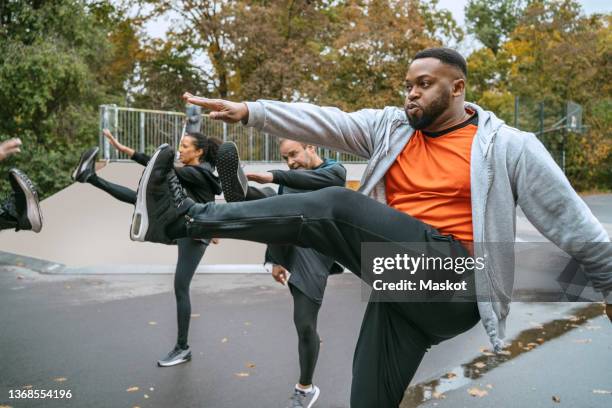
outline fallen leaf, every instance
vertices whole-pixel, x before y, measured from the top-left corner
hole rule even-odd
[[[257,366],[253,363],[247,363],[246,366],[248,368],[254,368]]]
[[[148,322],[149,325],[153,325],[151,326],[157,325],[157,322],[153,321]]]
[[[239,372],[234,374],[237,377],[248,377],[250,374],[246,372]]]
[[[595,389],[593,391],[594,394],[612,394],[612,391],[607,390]]]
[[[552,396],[552,398],[553,402],[558,403],[560,403],[561,399],[560,401],[560,397],[556,396]]]
[[[220,341],[223,343],[227,343],[228,341],[228,339],[229,338],[225,337]]]
[[[576,339],[578,340],[573,340],[574,343],[581,344],[585,344],[590,343],[593,341],[590,339]]]
[[[538,338],[535,340],[539,343],[544,343],[545,341],[546,340],[542,338]]]
[[[486,390],[482,390],[476,387],[472,387],[474,388],[469,388],[467,391],[471,396],[480,398],[484,396],[488,395],[488,393]]]
[[[539,345],[536,343],[531,342],[527,344],[527,346],[532,347],[536,347]]]
[[[457,375],[455,373],[451,372],[448,373],[447,372],[445,376],[447,379],[451,379],[456,377]]]
[[[445,399],[446,397],[446,395],[442,393],[438,392],[433,392],[432,395],[433,398],[436,399]]]
[[[25,385],[21,388],[28,389],[32,389],[33,386],[31,385]]]
[[[493,385],[492,384],[488,384],[485,386],[489,389],[493,389]]]
[[[17,279],[20,280],[24,279],[24,276],[22,275],[17,275]]]
[[[511,352],[507,350],[502,350],[496,353],[500,355],[504,355],[508,356],[511,355]]]
[[[137,386],[132,386],[125,390],[128,392],[134,392],[139,390],[139,387]]]
[[[60,382],[64,382],[68,379],[64,377],[58,377],[53,379],[55,380],[53,381]]]
[[[529,322],[530,325],[535,328],[542,329],[543,329],[543,325],[539,323],[535,322]]]
[[[144,394],[144,398],[147,399],[150,397],[146,394]]]
[[[198,313],[193,313],[195,314],[191,314],[192,319],[193,318],[197,318],[200,317],[200,314]]]
[[[474,364],[474,368],[475,367],[479,369],[485,368],[486,366],[486,364],[482,362],[477,362]]]
[[[568,317],[567,315],[567,320],[574,322],[580,320],[580,318],[574,315],[569,315]]]

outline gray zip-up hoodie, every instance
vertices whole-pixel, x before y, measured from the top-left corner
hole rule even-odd
[[[612,285],[612,245],[588,245],[577,249],[576,243],[610,243],[609,236],[580,197],[576,193],[561,170],[535,135],[509,127],[492,113],[470,103],[465,105],[478,112],[478,129],[472,144],[470,177],[474,244],[474,256],[485,258],[485,268],[476,275],[476,289],[479,296],[478,307],[482,322],[495,351],[501,351],[514,280],[514,253],[510,250],[494,250],[486,243],[514,243],[516,230],[516,204],[520,205],[530,222],[547,238],[584,265],[585,272],[596,290],[602,291],[610,304]],[[310,104],[261,100],[247,103],[249,116],[247,125],[272,135],[282,137],[289,134],[293,139],[358,155],[369,160],[361,181],[360,191],[386,205],[385,175],[412,136],[414,129],[409,125],[404,111],[396,107],[386,107],[382,109],[366,109],[348,114],[334,107],[320,107]]]

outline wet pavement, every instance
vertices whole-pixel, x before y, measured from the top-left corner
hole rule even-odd
[[[291,298],[285,289],[265,275],[197,275],[192,286],[193,317],[190,338],[194,358],[190,363],[172,368],[157,368],[154,363],[173,346],[175,325],[172,275],[126,276],[65,276],[43,275],[17,267],[1,267],[0,272],[0,324],[3,329],[0,339],[0,406],[29,407],[283,407],[297,377],[296,338],[292,322]],[[612,399],[609,364],[612,353],[612,326],[602,316],[601,304],[523,304],[515,303],[508,324],[508,339],[513,340],[508,355],[494,356],[488,350],[488,343],[480,324],[461,336],[434,347],[426,356],[400,408],[431,406],[553,406],[552,395],[559,396],[564,406],[608,407]],[[319,330],[323,341],[315,381],[322,389],[319,407],[348,407],[352,353],[364,308],[359,281],[351,274],[331,278],[319,319]],[[72,399],[10,399],[10,390],[71,390]],[[474,390],[488,393],[481,397],[470,396]]]
[[[297,340],[292,322],[291,298],[288,291],[263,274],[197,274],[192,284],[192,322],[190,334],[193,361],[173,368],[157,368],[155,362],[173,347],[176,327],[172,274],[121,274],[81,275],[41,274],[31,269],[53,272],[45,263],[0,256],[0,264],[12,258],[12,266],[0,266],[0,407],[203,407],[207,408],[284,407],[298,374]],[[513,303],[507,326],[508,354],[490,354],[488,340],[480,324],[460,336],[432,348],[420,366],[400,408],[422,407],[612,407],[612,324],[603,316],[601,305],[570,303]],[[317,407],[336,408],[348,407],[352,357],[363,311],[360,282],[351,273],[331,278],[318,322],[322,345],[314,382],[323,390]],[[608,231],[612,233],[612,195],[589,196],[585,199]],[[71,391],[71,399],[15,399],[10,396],[36,390]],[[520,213],[517,223],[519,241],[537,241],[542,238]]]

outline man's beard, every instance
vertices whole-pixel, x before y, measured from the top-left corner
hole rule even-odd
[[[425,129],[431,125],[443,112],[447,110],[450,105],[450,91],[440,94],[427,108],[421,107],[421,114],[420,118],[414,117],[413,119],[408,113],[408,109],[405,105],[405,113],[411,127],[417,130]]]

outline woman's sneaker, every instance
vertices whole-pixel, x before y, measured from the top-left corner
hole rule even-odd
[[[227,202],[231,202],[244,201],[248,190],[248,180],[241,166],[237,147],[234,142],[226,142],[219,147],[216,165],[220,180],[224,197]]]
[[[167,356],[162,359],[157,361],[158,366],[163,367],[167,367],[174,366],[180,364],[185,363],[191,360],[191,352],[189,348],[183,349],[177,345],[174,349],[167,354]]]
[[[320,389],[316,385],[312,385],[311,390],[307,392],[301,390],[296,387],[293,394],[290,398],[290,402],[287,408],[310,408],[314,406],[319,397],[320,393]]]
[[[99,147],[93,147],[82,154],[79,162],[72,174],[72,179],[78,182],[85,183],[91,176],[95,174],[95,162],[99,151]]]
[[[183,217],[195,202],[187,196],[176,175],[173,164],[174,152],[167,144],[163,144],[156,151],[145,168],[140,180],[137,195],[137,199],[130,229],[131,240],[145,242],[155,242],[169,244],[175,243],[173,239],[169,238],[165,231],[167,226]]]
[[[43,221],[42,214],[39,203],[38,193],[33,183],[24,173],[15,168],[9,170],[9,179],[13,192],[10,203],[14,210],[14,215],[18,224],[16,230],[31,230],[35,232],[41,232]]]

